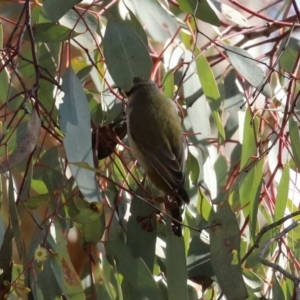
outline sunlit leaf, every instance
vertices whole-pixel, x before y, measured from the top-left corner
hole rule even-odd
[[[64,103],[60,105],[59,110],[61,116],[60,121],[61,130],[65,133],[65,137],[63,141],[69,163],[84,162],[92,166],[93,162],[91,138],[90,125],[90,115],[87,100],[80,82],[78,78],[70,68],[64,73],[62,88],[65,94],[63,99]],[[100,201],[100,192],[98,184],[96,180],[95,173],[79,167],[73,164],[70,164],[70,168],[75,179],[81,191],[88,202]]]
[[[226,52],[233,66],[252,86],[256,88],[260,91],[261,86],[264,82],[265,76],[262,70],[256,63],[256,62],[247,51],[238,47],[229,45],[224,45],[227,50]],[[267,97],[272,98],[272,93],[271,88],[268,82],[266,82],[263,87],[261,92]]]
[[[199,19],[210,24],[217,26],[219,26],[219,20],[215,12],[214,11],[207,2],[206,0],[199,1],[191,0],[180,0],[178,1],[180,9],[190,14],[194,15]]]
[[[283,218],[285,212],[288,196],[289,187],[290,179],[290,169],[288,165],[286,165],[283,170],[280,182],[278,187],[276,199],[275,204],[274,220],[277,221]]]

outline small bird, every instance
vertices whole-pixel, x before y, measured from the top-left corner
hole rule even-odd
[[[145,171],[150,180],[155,186],[173,199],[169,207],[173,218],[179,222],[172,220],[172,229],[175,235],[182,236],[181,224],[182,220],[180,208],[184,203],[189,203],[189,197],[184,187],[185,177],[185,159],[186,141],[183,135],[181,124],[175,104],[169,99],[163,95],[157,86],[153,81],[139,77],[135,77],[130,91],[125,93],[128,99],[127,116],[127,132],[130,146],[134,155],[141,166]]]

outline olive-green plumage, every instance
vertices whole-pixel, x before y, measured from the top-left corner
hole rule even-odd
[[[185,151],[186,145],[177,111],[175,106],[172,101],[164,96],[153,81],[146,79],[135,77],[130,91],[126,93],[128,98],[127,121],[127,129],[130,146],[140,165],[144,168],[152,183],[160,190],[167,194],[172,192],[176,195],[174,199],[175,204],[171,211],[173,218],[181,222],[180,206],[182,202],[189,203],[189,198],[184,188],[185,174]],[[173,230],[176,235],[181,236],[181,225],[177,222],[173,222]]]

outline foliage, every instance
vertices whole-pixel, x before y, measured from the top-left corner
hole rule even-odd
[[[164,299],[219,299],[223,296],[230,300],[243,299],[299,299],[299,190],[300,186],[299,87],[299,8],[296,1],[263,1],[255,6],[251,1],[224,1],[162,0],[87,1],[61,0],[10,0],[0,2],[0,47],[1,53],[0,76],[0,135],[1,204],[0,219],[0,299]],[[184,237],[176,237],[172,232],[170,215],[162,203],[157,202],[158,193],[144,177],[143,171],[135,162],[127,143],[125,119],[126,101],[116,87],[128,92],[135,76],[154,79],[165,95],[174,100],[178,106],[188,144],[186,187],[191,201],[184,209]]]

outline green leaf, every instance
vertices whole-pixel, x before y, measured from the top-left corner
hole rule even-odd
[[[206,59],[204,55],[200,55],[196,60],[197,71],[204,93],[212,111],[212,114],[219,133],[220,138],[223,140],[225,139],[225,133],[220,117],[219,113],[220,101],[220,94],[212,71],[209,64]],[[199,53],[198,49],[195,54]]]
[[[173,99],[174,95],[174,81],[173,70],[169,70],[164,76],[163,81],[163,93],[167,98],[172,99]]]
[[[9,211],[10,219],[12,230],[13,237],[14,237],[17,248],[19,259],[22,259],[25,249],[24,250],[24,245],[22,240],[22,236],[20,226],[20,222],[17,208],[15,200],[14,192],[13,179],[10,172],[9,177]]]
[[[209,278],[213,277],[215,275],[211,265],[210,252],[210,246],[201,239],[199,235],[195,235],[190,242],[187,260],[188,279],[200,277],[198,276]]]
[[[116,267],[119,272],[123,275],[125,280],[129,283],[131,287],[137,291],[144,297],[151,299],[161,300],[165,299],[164,295],[153,278],[149,270],[146,266],[142,259],[133,257],[130,248],[119,242],[105,242],[104,244],[107,252],[107,256],[111,256],[115,259],[116,263]]]
[[[224,99],[224,111],[231,113],[226,123],[225,130],[227,140],[230,139],[236,131],[239,126],[238,115],[238,111],[240,111],[244,102],[243,96],[239,90],[237,84],[236,72],[233,70],[231,70],[224,79],[224,87],[220,86],[219,89],[220,91],[224,91],[221,97]]]
[[[2,271],[0,274],[0,288],[3,292],[4,288],[6,288],[3,283],[4,283],[5,279],[7,282],[11,282],[12,276],[12,265],[13,267],[12,258],[12,240],[13,236],[10,225],[6,228],[1,245],[0,253],[1,257],[0,264],[0,270]]]
[[[126,24],[129,27],[137,34],[138,34],[141,39],[145,45],[148,45],[148,38],[145,31],[143,27],[138,20],[131,10],[127,7],[125,2],[123,2],[126,7],[126,8],[129,12],[130,17],[130,21],[127,21]]]
[[[56,22],[65,14],[75,5],[82,1],[80,0],[63,0],[65,1],[59,0],[45,0],[43,4],[43,11],[45,15],[45,17],[54,22]]]
[[[220,98],[220,94],[215,80],[214,75],[210,66],[204,55],[200,55],[196,60],[197,72],[204,92],[209,102],[217,100]],[[198,49],[196,54],[200,52]]]
[[[258,128],[258,120],[255,118],[253,118],[251,113],[249,109],[248,108],[245,115],[243,132],[242,153],[240,165],[240,169],[241,171],[254,160],[252,158],[257,156],[256,143],[256,137],[255,133],[257,132]]]
[[[300,147],[299,128],[298,123],[292,118],[290,118],[289,121],[289,130],[291,142],[291,144],[293,155],[294,161],[299,171],[300,169],[300,150],[299,152]]]
[[[110,74],[117,85],[125,91],[129,91],[132,85],[133,77],[140,77],[149,78],[152,66],[152,62],[147,49],[145,45],[141,39],[133,30],[123,23],[110,19],[109,18],[103,41],[103,50],[106,63]]]
[[[282,289],[281,284],[278,280],[276,275],[274,273],[272,283],[272,296],[273,294],[272,300],[282,300],[286,299],[286,300],[288,299],[284,297],[284,294]]]
[[[210,230],[210,241],[211,263],[219,284],[227,299],[234,300],[239,300],[246,299],[248,296],[244,281],[243,280],[242,271],[240,263],[240,230],[236,218],[227,201],[225,201],[219,208],[212,222],[212,227]]]
[[[279,51],[283,51],[282,55],[280,59],[280,65],[281,69],[286,71],[290,73],[293,72],[298,55],[299,51],[300,42],[298,37],[293,37],[291,36],[287,45],[285,45],[286,41],[282,41]]]
[[[280,182],[277,190],[277,194],[275,204],[274,221],[277,221],[283,218],[285,211],[288,197],[289,185],[289,178],[290,170],[288,165],[285,165],[285,166],[282,173]]]
[[[35,287],[34,289],[36,294],[37,293],[41,293],[44,297],[44,299],[59,299],[59,297],[62,293],[60,288],[58,284],[52,268],[50,260],[48,260],[43,263],[43,268],[41,272],[37,273],[38,274],[37,279],[37,285],[36,283],[32,283]],[[40,299],[40,295],[39,297],[36,299]],[[37,269],[39,269],[38,266]]]
[[[191,141],[197,144],[206,137],[211,134],[211,130],[209,118],[209,114],[207,104],[206,98],[203,95],[194,102],[187,110],[187,116],[184,120],[184,127],[187,129],[185,130],[195,134],[197,134],[195,136],[191,135],[190,137]],[[201,118],[198,117],[201,112]],[[192,140],[194,139],[195,141]]]
[[[168,299],[181,300],[187,299],[187,272],[185,250],[184,241],[183,237],[179,237],[175,236],[171,229],[167,230],[166,245],[167,243],[166,252],[166,267],[167,271],[166,275],[167,277],[168,295]],[[167,228],[171,228],[171,220],[172,219],[168,218],[167,223]]]
[[[156,218],[155,209],[147,203],[136,197],[135,196],[132,200],[130,207],[130,212],[131,214],[128,221],[127,230],[127,244],[131,249],[133,257],[138,258],[142,258],[145,263],[150,271],[153,271],[154,265],[155,252],[156,236]],[[143,224],[150,225],[152,230],[148,231],[143,228]],[[137,193],[141,196],[144,194],[142,189],[138,189]],[[145,218],[143,223],[137,221],[142,218]]]
[[[179,8],[183,11],[193,15],[197,18],[205,22],[206,22],[215,26],[220,26],[220,23],[218,18],[215,12],[214,11],[207,2],[206,0],[196,1],[198,0],[178,0]]]
[[[64,93],[63,103],[59,106],[60,120],[60,126],[62,131],[65,135],[63,142],[65,148],[68,161],[72,163],[79,162],[84,162],[91,166],[94,165],[92,153],[91,135],[90,126],[90,115],[87,100],[80,82],[78,78],[70,67],[64,74],[63,79],[62,89]],[[70,168],[80,190],[88,202],[100,202],[100,192],[98,183],[94,172],[79,167],[74,164],[70,164]]]
[[[35,42],[47,42],[45,43],[54,42],[60,42],[68,40],[78,35],[79,34],[61,25],[56,24],[52,23],[41,23],[39,24],[38,24],[33,27],[34,37]],[[27,38],[28,40],[28,35]]]
[[[265,76],[261,68],[257,66],[256,62],[252,56],[245,50],[238,47],[229,45],[225,45],[226,52],[234,68],[255,88],[260,89],[261,84],[265,81]],[[261,90],[262,94],[269,98],[273,97],[270,84],[266,83],[262,91]]]
[[[248,207],[244,209],[244,214],[247,215],[249,211],[250,223],[250,231],[252,239],[254,239],[256,235],[257,223],[257,218],[259,199],[260,195],[263,176],[263,165],[264,161],[262,158],[258,163],[254,165],[246,175],[242,182],[239,186],[239,191],[240,199],[242,206],[248,205]]]

